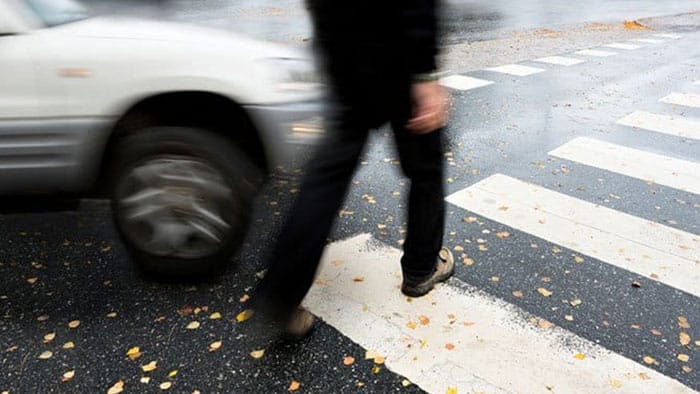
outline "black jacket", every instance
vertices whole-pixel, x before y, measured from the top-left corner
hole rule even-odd
[[[363,126],[373,127],[397,117],[406,117],[410,112],[409,88],[413,77],[418,74],[428,73],[436,70],[437,40],[437,0],[307,0],[314,24],[315,44],[323,58],[323,64],[338,99],[345,110]]]

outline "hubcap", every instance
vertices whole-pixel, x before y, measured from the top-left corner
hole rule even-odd
[[[142,163],[132,169],[123,177],[117,190],[117,214],[120,220],[122,229],[129,240],[142,250],[154,255],[189,259],[206,257],[217,251],[235,225],[235,213],[237,206],[233,191],[226,183],[221,173],[204,161],[193,157],[159,156]]]

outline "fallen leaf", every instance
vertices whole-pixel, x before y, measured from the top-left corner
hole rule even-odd
[[[293,392],[299,390],[300,386],[300,384],[298,381],[292,380],[289,386],[288,391]]]
[[[446,394],[458,394],[458,390],[457,387],[448,387],[446,391]]]
[[[373,360],[374,363],[379,365],[384,364],[384,363],[386,360],[384,356],[376,356]]]
[[[565,320],[569,321],[573,321],[574,319],[575,318],[571,315],[566,315],[564,316]]]
[[[523,294],[521,290],[517,290],[512,292],[513,296],[517,298],[522,298],[523,296]]]
[[[186,329],[192,330],[197,329],[200,327],[200,323],[196,321],[191,321],[186,327]]]
[[[577,263],[583,263],[585,261],[584,258],[583,258],[579,256],[574,256],[574,261]]]
[[[30,277],[32,278],[27,278],[26,281],[30,284],[35,284],[38,279],[37,277]]]
[[[133,347],[128,350],[126,354],[131,360],[134,360],[140,357],[142,354],[139,347],[137,346],[138,347]]]
[[[538,326],[541,328],[545,329],[549,329],[553,327],[554,325],[554,324],[547,320],[543,319],[539,319],[538,322]]]
[[[575,358],[579,360],[584,360],[586,358],[585,354],[581,353],[577,353],[574,355],[574,359]]]
[[[73,349],[75,346],[73,342],[72,341],[68,341],[61,347],[64,349]]]
[[[379,353],[374,350],[370,349],[371,350],[366,350],[365,355],[365,360],[368,360],[373,359],[379,356],[380,356]]]
[[[463,252],[464,250],[464,248],[462,246],[458,245],[454,247],[453,250],[457,252]]]
[[[510,235],[510,233],[506,231],[501,231],[503,232],[497,232],[496,235],[498,238],[503,239],[508,238]]]
[[[355,362],[355,361],[354,357],[350,356],[345,356],[343,359],[343,364],[347,366],[353,365]]]
[[[152,361],[147,364],[143,365],[142,365],[141,369],[142,367],[143,372],[149,372],[154,371],[157,367],[157,361]]]
[[[159,385],[159,386],[161,390],[167,390],[171,388],[172,386],[172,382],[164,382]]]
[[[638,375],[641,380],[650,380],[651,378],[648,374],[644,373],[639,373]]]
[[[418,317],[421,325],[428,325],[430,322],[429,318],[426,316],[422,315]]]
[[[260,350],[256,350],[251,352],[250,355],[252,357],[255,359],[259,359],[263,357],[265,352],[264,348]]]
[[[562,252],[562,250],[561,249],[557,247],[553,247],[552,250],[553,253],[557,254]]]
[[[690,358],[689,359],[689,355],[685,354],[678,354],[677,357],[677,359],[683,362],[688,362]]]
[[[354,277],[353,280],[355,282],[362,282],[364,281],[364,277],[358,276],[359,277]]]
[[[501,211],[506,211],[510,208],[507,206],[500,206],[498,209]]]
[[[640,328],[641,330],[641,326],[637,324],[634,324],[630,325],[630,328],[639,330]]]
[[[455,345],[451,343],[447,343],[446,345],[445,343],[445,348],[448,350],[453,350],[455,347]]]
[[[403,387],[407,387],[411,385],[412,384],[409,380],[405,379],[402,380],[402,385]]]
[[[74,320],[68,323],[68,327],[72,329],[76,328],[82,323],[78,320]]]
[[[571,305],[575,307],[580,305],[583,302],[579,299],[574,299],[569,302],[570,304]]]
[[[622,387],[622,383],[619,380],[611,379],[610,382],[611,387],[616,388],[620,388]]]
[[[222,315],[218,312],[214,312],[208,317],[213,320],[221,319],[222,317]]]
[[[485,245],[481,244],[479,245],[478,246],[478,250],[481,251],[488,251],[488,247]]]
[[[640,282],[636,281],[633,281],[631,284],[632,286],[636,288],[640,288],[641,286]]]
[[[686,365],[684,365],[683,367],[682,365],[682,370],[686,373],[690,373],[694,370],[692,368]]]
[[[75,374],[75,372],[74,370],[70,370],[70,371],[65,372],[62,377],[61,382],[65,383],[70,381],[74,378]]]
[[[178,374],[178,370],[173,370],[169,372],[168,375],[169,378],[173,378]]]
[[[55,339],[56,335],[55,332],[53,332],[46,334],[43,338],[43,342],[47,344],[51,342]]]
[[[145,376],[140,378],[140,382],[144,384],[148,384],[150,382],[151,378],[147,376]]]
[[[472,216],[471,216],[463,219],[463,221],[469,223],[473,223],[477,221],[477,218]]]
[[[549,277],[543,277],[542,276],[541,281],[545,283],[549,283],[553,280]]]
[[[108,389],[107,394],[118,394],[122,392],[124,387],[124,381],[120,380],[113,385],[113,386]]]
[[[249,309],[248,309],[239,313],[236,317],[236,321],[239,323],[241,323],[247,320],[253,315],[253,311]]]
[[[381,370],[382,369],[378,366],[374,366],[372,369],[372,373],[374,374],[378,374]]]
[[[356,385],[356,387],[364,387],[365,385],[365,383],[361,382],[357,382]]]
[[[111,312],[107,314],[106,317],[110,318],[114,318],[117,317],[117,313],[115,312]]]
[[[554,293],[544,288],[541,287],[537,289],[538,292],[545,297],[549,297]]]
[[[689,322],[688,324],[687,318],[683,316],[679,316],[678,319],[678,323],[681,328],[689,329],[690,327]]]
[[[690,344],[691,340],[690,336],[685,332],[680,332],[679,335],[679,341],[681,345],[685,346]]]
[[[650,30],[650,28],[642,24],[635,20],[630,20],[632,21],[625,21],[624,20],[623,25],[625,29],[634,30]]]
[[[466,257],[465,256],[462,260],[462,263],[466,266],[470,266],[474,264],[474,260],[470,258]]]
[[[222,341],[220,340],[218,341],[212,342],[209,346],[209,352],[214,352],[220,349],[222,345]]]
[[[191,315],[194,311],[194,307],[193,307],[189,305],[186,305],[184,306],[178,310],[178,314],[183,317],[186,317]]]
[[[500,280],[500,278],[496,276],[494,276],[488,279],[490,280],[488,281],[493,282],[499,282]]]
[[[240,303],[244,303],[248,301],[250,298],[250,296],[248,294],[244,294],[239,300]]]
[[[643,359],[644,362],[649,365],[656,364],[658,364],[656,360],[652,357],[648,356],[644,356]]]
[[[50,351],[45,351],[41,353],[38,358],[43,360],[50,359],[53,355],[54,354]]]
[[[656,336],[661,336],[662,334],[659,330],[655,329],[651,329],[651,333]]]

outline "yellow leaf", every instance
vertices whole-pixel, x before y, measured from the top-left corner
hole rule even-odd
[[[638,375],[641,380],[649,380],[652,378],[648,376],[649,375],[645,373],[639,373]]]
[[[474,260],[470,258],[466,257],[465,256],[462,260],[463,264],[466,266],[470,266],[474,264]]]
[[[510,233],[506,231],[501,231],[503,232],[497,232],[496,235],[498,238],[503,239],[508,238],[510,235]]]
[[[249,309],[248,309],[239,313],[236,317],[236,321],[239,323],[241,323],[247,320],[253,315],[253,311]]]
[[[379,353],[374,350],[370,349],[371,350],[367,350],[365,354],[365,360],[368,360],[373,359],[379,356],[380,356]]]
[[[579,360],[584,360],[586,356],[585,355],[581,353],[578,353],[574,355],[574,359],[575,358]]]
[[[222,341],[215,341],[209,345],[209,350],[210,352],[214,352],[221,348],[222,344]]]
[[[498,209],[501,211],[506,211],[510,208],[507,206],[500,206]]]
[[[75,346],[73,342],[72,341],[68,341],[70,342],[66,342],[63,346],[62,345],[63,349],[73,349]]]
[[[402,385],[403,387],[407,387],[411,385],[412,384],[409,380],[405,379],[402,380]]]
[[[406,325],[408,328],[413,330],[414,329],[417,327],[417,323],[413,322],[414,321],[409,321]]]
[[[549,297],[554,293],[544,288],[541,287],[537,289],[538,292],[545,297]]]
[[[353,280],[355,282],[362,282],[364,281],[364,277],[358,276],[359,277],[354,277]]]
[[[583,258],[579,256],[574,256],[574,261],[577,263],[583,263],[585,261],[584,258]]]
[[[683,362],[688,362],[690,358],[689,357],[687,354],[678,354],[677,359]]]
[[[425,347],[426,345],[427,347],[427,343],[428,343],[426,339],[421,339],[420,342],[420,347],[421,349]]]
[[[686,317],[684,316],[679,316],[678,319],[678,323],[681,328],[689,329],[690,327]]]
[[[569,302],[571,305],[575,307],[581,304],[583,302],[579,299],[574,299]]]
[[[111,312],[107,314],[106,317],[111,318],[115,318],[117,315],[117,313],[115,312]]]
[[[661,336],[662,334],[659,330],[655,329],[651,329],[651,333],[656,336]]]
[[[39,359],[46,360],[46,359],[50,359],[53,355],[54,354],[50,351],[44,351],[39,355]]]
[[[372,373],[374,374],[378,374],[381,370],[382,369],[378,366],[374,366],[372,369]]]
[[[385,361],[385,357],[381,356],[376,356],[373,360],[375,364],[379,364],[380,365],[384,363]]]
[[[610,385],[614,388],[620,388],[622,387],[622,383],[618,380],[612,379],[610,381]]]
[[[682,369],[685,373],[689,373],[693,371],[694,370],[690,367],[686,365],[684,365],[683,367],[682,365]]]
[[[131,360],[134,360],[138,358],[142,355],[139,347],[137,346],[129,349],[126,354]]]
[[[150,382],[151,378],[146,376],[140,378],[140,382],[144,384],[148,384]]]
[[[159,385],[159,386],[161,390],[167,390],[171,388],[172,386],[172,382],[164,382]]]
[[[657,364],[657,361],[652,357],[648,356],[644,356],[643,359],[644,362],[649,365],[656,364]]]
[[[255,359],[259,359],[262,358],[265,352],[264,348],[260,350],[256,350],[251,352],[250,355],[252,357]]]
[[[222,316],[219,312],[215,312],[211,314],[209,318],[213,320],[221,319],[222,317]]]
[[[68,323],[68,327],[72,329],[76,328],[81,324],[79,320],[74,320]]]
[[[345,356],[343,359],[343,364],[347,366],[353,365],[355,362],[355,361],[354,357],[350,356]]]
[[[481,251],[488,251],[488,247],[485,245],[481,244],[479,245],[478,246],[478,250]]]
[[[430,322],[429,318],[426,316],[422,315],[418,317],[421,325],[428,325]]]
[[[55,332],[51,332],[53,333],[49,333],[44,336],[43,341],[44,343],[48,343],[52,342],[55,338],[56,336]]]
[[[192,330],[197,329],[200,327],[200,323],[196,321],[191,321],[186,327],[186,329]]]
[[[499,282],[500,278],[496,276],[494,276],[490,278],[489,279],[490,282],[495,282],[493,283]]]
[[[118,380],[113,386],[108,389],[107,394],[118,394],[122,392],[124,387],[124,383],[122,380]]]
[[[574,319],[572,315],[566,315],[564,316],[565,320],[569,321],[573,321]]]
[[[547,320],[543,319],[539,319],[538,324],[539,327],[545,329],[549,329],[553,327],[554,325],[554,324]]]
[[[523,296],[523,295],[522,291],[518,290],[512,292],[513,296],[517,298],[522,298]]]
[[[300,386],[300,384],[298,381],[292,380],[289,386],[288,391],[293,392],[299,390]]]
[[[690,336],[685,332],[680,332],[679,335],[679,341],[681,345],[685,346],[690,344],[691,340]]]
[[[179,370],[173,370],[169,372],[168,375],[169,378],[173,378],[177,375],[178,371]]]
[[[447,394],[458,394],[458,389],[455,387],[448,387],[446,393]]]
[[[75,375],[75,371],[73,370],[71,370],[64,373],[61,381],[64,383],[71,381],[74,377]]]
[[[157,361],[151,361],[150,363],[143,365],[142,366],[142,370],[145,372],[150,372],[156,369],[157,367]]]
[[[33,278],[28,278],[27,281],[29,284],[34,284],[39,279],[35,277],[31,277]]]
[[[477,218],[472,216],[471,216],[463,219],[463,221],[469,223],[473,223],[477,221]]]

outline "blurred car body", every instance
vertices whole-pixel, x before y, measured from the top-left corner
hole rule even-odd
[[[320,91],[310,59],[296,50],[224,32],[173,23],[91,16],[74,0],[3,0],[0,4],[0,195],[51,194],[71,193],[78,196],[99,193],[111,198],[116,226],[135,262],[147,271],[176,276],[202,274],[227,261],[240,244],[247,227],[252,199],[268,169],[285,162],[290,142],[305,142],[319,135]]]

